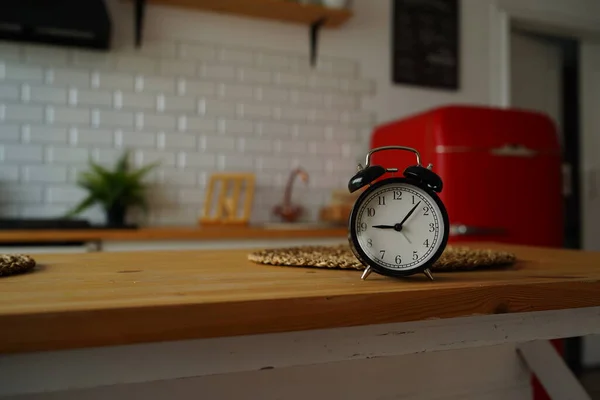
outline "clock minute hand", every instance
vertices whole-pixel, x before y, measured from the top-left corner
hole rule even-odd
[[[406,220],[409,218],[416,209],[417,208],[421,201],[419,201],[409,212],[404,218],[398,225],[399,228],[401,228]]]

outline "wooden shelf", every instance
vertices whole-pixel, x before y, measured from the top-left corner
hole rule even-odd
[[[348,9],[333,9],[317,5],[301,4],[293,1],[279,0],[148,0],[148,3],[190,8],[201,10],[263,19],[278,20],[284,22],[310,25],[324,19],[323,27],[333,28],[341,26],[352,16],[352,12]]]

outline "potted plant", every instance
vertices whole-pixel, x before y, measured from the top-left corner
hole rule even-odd
[[[133,171],[129,165],[129,153],[127,150],[117,162],[115,168],[111,171],[91,161],[89,163],[91,170],[82,173],[76,184],[88,191],[88,196],[67,213],[67,217],[72,217],[97,204],[101,205],[105,213],[107,227],[126,227],[126,212],[132,207],[139,207],[144,211],[148,210],[145,195],[145,186],[143,182],[143,177],[155,167],[156,163],[145,166]]]

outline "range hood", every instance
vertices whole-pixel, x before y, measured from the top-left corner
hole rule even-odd
[[[109,14],[104,0],[0,0],[0,40],[61,45],[66,46],[99,49],[110,49],[111,33],[112,28]]]

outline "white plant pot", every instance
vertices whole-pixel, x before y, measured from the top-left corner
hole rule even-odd
[[[330,8],[344,8],[348,5],[348,0],[322,0],[324,6]]]

